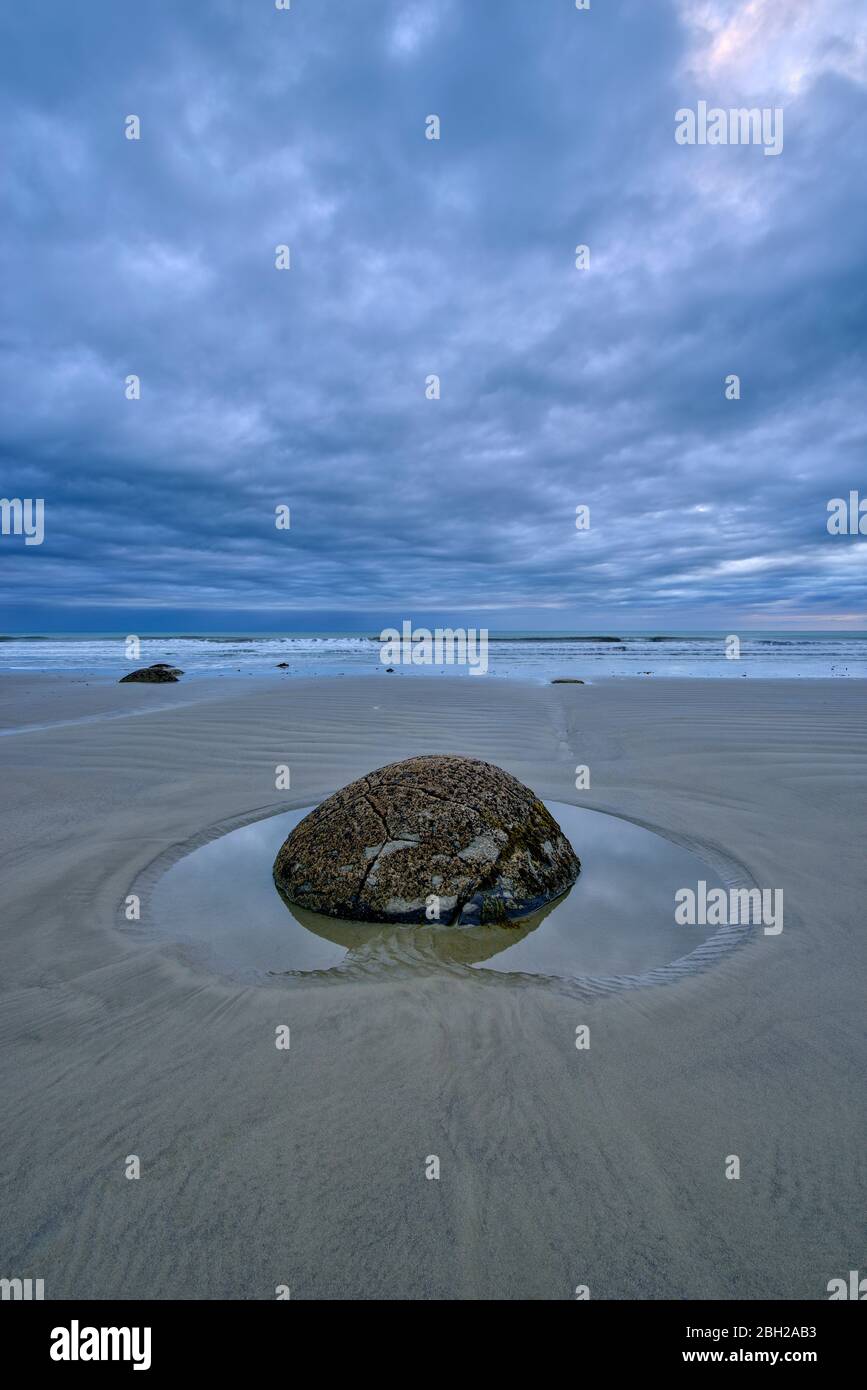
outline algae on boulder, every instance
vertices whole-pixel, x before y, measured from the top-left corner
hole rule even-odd
[[[336,792],[306,817],[285,840],[274,863],[275,883],[288,902],[315,912],[351,921],[412,923],[433,920],[452,925],[503,922],[525,916],[564,893],[580,873],[580,861],[555,820],[534,793],[509,773],[487,762],[455,755],[432,755],[412,758],[384,767]]]

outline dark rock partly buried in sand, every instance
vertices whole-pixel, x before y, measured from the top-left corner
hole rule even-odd
[[[162,683],[169,682],[177,682],[179,676],[183,674],[182,670],[171,666],[166,663],[155,663],[149,667],[136,670],[121,678],[119,683],[134,682]]]
[[[274,862],[274,882],[288,902],[314,912],[353,922],[425,922],[427,908],[439,907],[439,921],[451,925],[502,922],[531,913],[568,890],[580,872],[580,862],[553,817],[529,789],[505,771],[486,762],[460,756],[436,755],[411,758],[382,768],[338,791],[307,816],[286,839]]]

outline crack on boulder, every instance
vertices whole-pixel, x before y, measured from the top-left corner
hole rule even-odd
[[[437,800],[449,805],[459,807],[463,807],[472,811],[484,820],[486,814],[482,809],[465,800],[447,796],[435,791],[429,787],[419,784],[413,784],[420,790]]]
[[[371,798],[368,778],[363,779],[368,790],[352,803],[353,810],[361,800],[368,805],[378,820],[386,835],[377,847],[377,851],[374,857],[370,860],[352,897],[353,906],[357,906],[362,892],[373,870],[378,863],[384,848],[391,838],[390,832],[386,820]]]
[[[471,890],[459,899],[449,924],[454,926],[459,924],[461,915],[467,903],[478,894],[483,894],[492,888],[501,874],[503,864],[509,862],[516,851],[523,850],[532,865],[532,856],[525,842],[527,831],[527,826],[515,826],[509,833],[509,838],[500,851],[496,859],[485,872],[480,874]],[[482,903],[478,921],[482,922],[484,903]],[[533,812],[542,804],[537,801],[533,805]]]

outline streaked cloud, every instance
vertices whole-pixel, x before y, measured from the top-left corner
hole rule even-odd
[[[285,15],[254,5],[179,6],[164,0],[126,9],[122,26],[109,0],[72,8],[35,0],[0,17],[1,117],[7,136],[0,250],[10,271],[0,349],[2,494],[46,497],[45,546],[0,551],[8,621],[57,628],[134,613],[241,614],[497,613],[497,626],[580,626],[727,621],[740,613],[815,624],[866,610],[865,550],[825,532],[826,499],[867,485],[863,467],[867,205],[862,166],[867,94],[859,64],[863,20],[842,1],[815,7],[630,0],[586,11],[505,0],[494,5],[300,3]],[[681,148],[673,142],[674,110],[697,97],[751,96],[775,86],[792,96],[781,158],[747,148]],[[732,371],[742,379],[741,401],[726,402],[722,383]],[[274,247],[291,244],[292,271],[274,271]],[[425,116],[443,116],[443,140],[424,140]],[[276,504],[291,505],[292,532],[274,529]],[[123,119],[141,115],[142,141],[124,140]],[[591,531],[575,533],[576,504],[591,506]],[[141,401],[124,399],[126,374],[141,375]],[[591,270],[575,270],[574,247],[591,245]],[[430,373],[442,380],[440,401],[424,398]]]
[[[797,96],[805,93],[826,73],[867,86],[867,11],[861,0],[743,0],[680,0],[681,16],[692,32],[692,45],[686,62],[690,70],[704,80],[729,83],[739,90],[749,90],[755,95],[769,91]]]

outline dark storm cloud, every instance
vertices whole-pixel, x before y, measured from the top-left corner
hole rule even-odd
[[[46,498],[46,544],[0,541],[8,621],[50,611],[67,627],[79,612],[231,612],[413,613],[492,608],[491,625],[547,611],[549,625],[737,616],[809,626],[825,617],[862,618],[867,587],[862,544],[826,535],[826,500],[867,484],[863,470],[867,91],[861,14],[846,0],[817,9],[792,0],[793,25],[781,31],[763,0],[622,2],[578,13],[570,2],[298,0],[283,14],[269,0],[67,5],[34,0],[1,20],[6,181],[1,239],[9,286],[2,349],[2,495]],[[678,147],[673,139],[675,109],[698,101],[785,107],[785,152],[771,159],[754,147]],[[274,247],[291,245],[292,271],[274,270]],[[292,531],[274,529],[276,504],[292,507]],[[575,504],[591,506],[590,531],[575,533]],[[743,399],[725,401],[723,380],[739,373]],[[591,270],[574,269],[576,243],[591,245]],[[423,138],[428,114],[442,117],[442,140]],[[123,380],[139,374],[143,399],[126,401]],[[141,117],[141,141],[123,138],[127,114]],[[442,400],[425,399],[425,378],[441,376]]]

